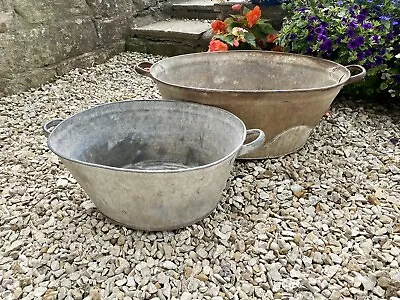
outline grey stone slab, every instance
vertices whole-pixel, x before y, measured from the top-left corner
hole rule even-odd
[[[197,40],[201,38],[202,34],[210,29],[210,23],[193,20],[180,20],[175,20],[161,21],[138,28],[134,29],[134,34],[138,37],[154,38],[158,39],[175,40],[180,40],[184,39],[189,40]]]

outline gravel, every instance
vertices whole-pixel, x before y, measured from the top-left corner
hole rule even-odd
[[[199,223],[178,231],[145,233],[114,225],[98,212],[76,181],[47,147],[41,127],[44,122],[55,117],[65,118],[96,104],[132,98],[160,98],[155,84],[148,78],[137,75],[133,70],[135,63],[144,60],[157,61],[160,57],[134,53],[122,53],[104,64],[88,69],[77,69],[42,88],[0,99],[0,188],[0,299],[9,299],[274,299],[400,299],[400,108],[391,109],[375,104],[355,102],[343,99],[334,103],[331,114],[323,118],[304,148],[293,154],[282,158],[236,163],[220,203],[212,214]]]

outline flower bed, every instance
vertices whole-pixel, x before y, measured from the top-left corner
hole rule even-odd
[[[210,44],[209,51],[220,51],[250,49],[285,51],[321,57],[337,62],[343,65],[356,64],[361,64],[368,70],[366,78],[363,82],[350,88],[345,88],[345,93],[361,97],[377,97],[388,96],[398,99],[400,94],[400,0],[387,0],[383,1],[373,0],[340,0],[336,2],[329,0],[322,1],[308,0],[287,0],[281,6],[291,14],[285,19],[283,26],[279,33],[271,26],[267,20],[261,18],[261,10],[257,5],[252,10],[239,4],[233,5],[232,10],[236,13],[223,21],[217,20],[212,23],[214,36]]]
[[[277,43],[286,51],[323,57],[345,65],[357,63],[362,65],[368,70],[366,80],[356,88],[352,87],[350,93],[365,96],[389,95],[397,99],[400,95],[400,28],[399,21],[400,9],[399,0],[388,0],[384,1],[370,0],[351,1],[347,0],[340,0],[336,2],[320,0],[317,5],[314,1],[293,0],[282,6],[287,10],[293,12],[291,16],[286,18],[278,38]]]
[[[211,26],[214,32],[214,36],[209,45],[209,51],[226,51],[231,49],[238,50],[255,49],[280,51],[280,47],[275,44],[275,41],[277,37],[277,32],[269,22],[261,17],[261,10],[259,6],[255,6],[252,10],[240,4],[235,4],[231,7],[235,14],[227,18],[223,21],[219,20],[212,22]]]

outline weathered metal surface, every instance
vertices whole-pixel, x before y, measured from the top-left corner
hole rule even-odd
[[[259,128],[263,130],[266,136],[266,141],[261,149],[239,158],[263,158],[280,156],[294,152],[304,145],[310,134],[341,89],[346,84],[358,81],[365,77],[365,69],[360,66],[344,66],[327,60],[306,56],[285,53],[261,51],[229,51],[225,52],[200,53],[177,56],[165,59],[151,66],[143,64],[150,68],[150,73],[138,65],[136,69],[139,73],[153,77],[157,84],[163,99],[174,99],[190,101],[220,107],[233,113],[245,122],[247,128]],[[359,74],[352,76],[349,70],[358,70]]]
[[[246,138],[246,128],[242,121],[232,114],[219,108],[180,101],[132,100],[105,104],[84,111],[63,121],[54,120],[44,125],[44,131],[49,133],[48,141],[49,148],[58,155],[100,211],[110,218],[128,227],[145,230],[167,230],[183,227],[202,219],[212,211],[218,203],[235,159],[238,153],[247,153],[264,143],[264,134],[258,130],[248,130],[248,134],[257,133],[258,137],[254,142],[243,145]]]

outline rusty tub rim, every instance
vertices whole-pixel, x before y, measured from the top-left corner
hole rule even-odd
[[[228,50],[230,51],[208,52],[191,53],[164,58],[155,63],[143,62],[136,65],[135,69],[139,74],[148,76],[156,81],[169,86],[184,89],[203,92],[222,93],[252,94],[273,93],[299,93],[319,91],[324,91],[357,82],[365,78],[366,72],[365,68],[360,65],[351,65],[345,66],[327,59],[299,54],[272,51],[256,50]],[[315,61],[321,61],[327,64],[332,64],[332,69],[341,68],[346,74],[339,79],[338,83],[332,85],[312,88],[269,90],[265,89],[250,90],[236,89],[225,89],[203,88],[181,85],[163,80],[153,76],[152,72],[157,65],[161,65],[163,61],[174,60],[179,59],[179,57],[183,57],[211,55],[227,55],[227,53],[237,53],[263,55],[263,54],[270,55],[276,55],[300,57],[303,59],[307,59]],[[357,74],[352,76],[350,69],[358,70]],[[145,65],[150,70],[146,71],[140,66],[141,64]],[[326,69],[327,72],[330,69]]]
[[[42,128],[43,129],[43,133],[47,138],[47,145],[50,150],[60,158],[62,159],[82,165],[115,171],[132,173],[153,174],[177,173],[192,172],[208,168],[211,168],[224,162],[229,159],[236,158],[235,153],[239,153],[241,148],[245,145],[249,145],[251,143],[245,144],[247,128],[242,120],[232,113],[219,107],[205,105],[192,102],[188,102],[179,100],[149,99],[127,99],[129,100],[124,100],[99,104],[78,112],[65,119],[55,118],[45,123]],[[116,167],[93,163],[68,157],[62,154],[51,145],[51,139],[59,126],[66,122],[70,122],[77,118],[81,115],[89,111],[103,108],[101,107],[111,106],[120,103],[130,103],[136,101],[140,102],[179,103],[190,106],[196,106],[203,109],[217,110],[231,116],[238,121],[243,130],[243,136],[241,141],[235,149],[217,160],[210,163],[188,168],[176,169],[173,170],[169,169],[152,170],[140,169],[133,169]],[[259,137],[256,139],[264,139],[264,134],[261,130]]]

